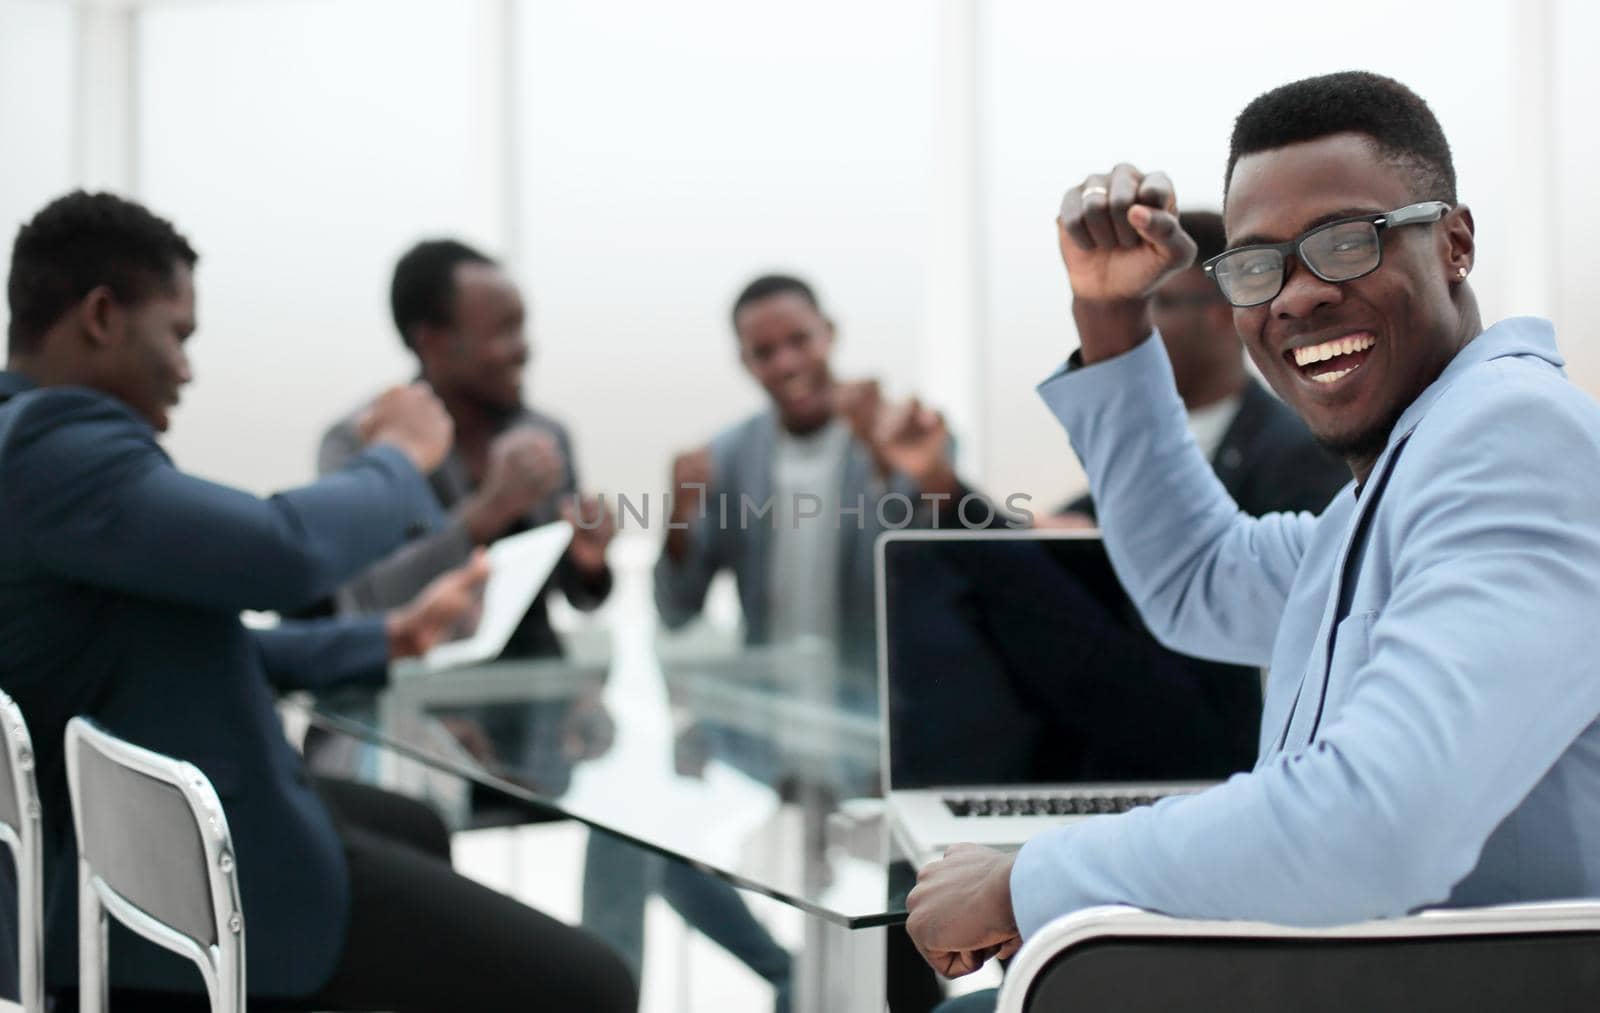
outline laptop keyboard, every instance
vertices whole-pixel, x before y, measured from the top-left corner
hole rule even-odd
[[[943,802],[954,816],[965,817],[1113,814],[1152,804],[1164,796],[1143,794],[1108,794],[1104,795],[1020,796],[982,795],[943,796]]]

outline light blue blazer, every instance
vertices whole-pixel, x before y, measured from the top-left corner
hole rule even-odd
[[[1600,405],[1566,380],[1549,323],[1520,317],[1497,324],[1472,341],[1402,415],[1366,486],[1342,491],[1322,515],[1276,514],[1254,520],[1238,512],[1189,437],[1162,343],[1150,340],[1118,359],[1057,373],[1039,387],[1087,467],[1116,571],[1159,639],[1178,650],[1237,664],[1270,666],[1258,764],[1209,792],[1043,834],[1021,849],[1010,880],[1018,923],[1025,936],[1062,913],[1094,904],[1123,903],[1178,915],[1326,926],[1438,906],[1600,895]],[[1363,516],[1367,536],[1335,631],[1340,575]]]

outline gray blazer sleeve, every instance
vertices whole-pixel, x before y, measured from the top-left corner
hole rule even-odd
[[[428,535],[410,541],[339,588],[335,596],[339,614],[366,614],[388,610],[409,602],[434,578],[465,563],[469,559],[474,546],[463,522],[452,515],[443,525]],[[318,474],[326,475],[343,469],[361,450],[362,442],[354,421],[348,418],[335,425],[324,437],[318,452]]]

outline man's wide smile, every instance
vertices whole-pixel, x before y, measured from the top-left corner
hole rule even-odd
[[[1357,331],[1327,341],[1286,350],[1284,356],[1303,379],[1325,388],[1331,388],[1360,370],[1377,343],[1375,335],[1368,331]]]

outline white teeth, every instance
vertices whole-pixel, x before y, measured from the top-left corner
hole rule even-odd
[[[1364,333],[1331,340],[1317,345],[1294,349],[1293,353],[1296,364],[1301,367],[1329,359],[1338,355],[1350,354],[1370,348],[1375,345],[1375,339],[1372,335]]]
[[[1311,377],[1314,381],[1325,384],[1334,382],[1353,372],[1355,367],[1351,367],[1345,369],[1332,371],[1327,373],[1316,375]]]

